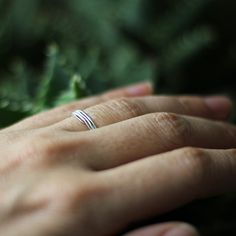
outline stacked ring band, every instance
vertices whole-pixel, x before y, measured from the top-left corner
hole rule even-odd
[[[77,118],[77,119],[85,125],[86,125],[89,130],[93,130],[97,128],[96,124],[94,122],[90,116],[83,111],[81,110],[77,110],[72,113],[73,117]]]

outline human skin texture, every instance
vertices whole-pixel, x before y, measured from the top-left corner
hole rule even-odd
[[[236,190],[236,127],[224,121],[228,116],[232,108],[230,100],[224,97],[154,96],[150,84],[144,83],[130,87],[115,90],[96,97],[92,97],[45,112],[29,118],[0,131],[0,202],[0,235],[9,236],[21,235],[28,236],[71,236],[75,235],[84,236],[98,236],[115,235],[122,231],[130,223],[161,214],[194,200]],[[197,236],[197,231],[189,225],[178,222],[170,222],[164,224],[151,226],[131,232],[127,235],[138,236],[142,235],[153,236]],[[99,128],[92,131],[70,114],[77,109],[82,109],[89,114]]]

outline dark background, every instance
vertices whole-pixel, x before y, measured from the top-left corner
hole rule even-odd
[[[235,100],[236,50],[236,1],[230,0],[116,0],[0,0],[0,126],[5,126],[32,114],[57,105],[111,88],[148,79],[155,83],[156,92],[160,94],[224,94],[230,96]],[[156,220],[186,220],[199,227],[203,235],[236,235],[236,228],[234,224],[235,215],[234,210],[236,201],[234,196],[224,196],[219,198],[194,203]]]

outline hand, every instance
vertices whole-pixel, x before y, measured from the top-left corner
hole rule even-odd
[[[236,166],[235,149],[227,149],[235,146],[236,142],[235,138],[236,130],[235,126],[214,120],[226,118],[231,108],[230,102],[224,98],[172,97],[154,97],[119,98],[109,101],[110,97],[129,95],[125,89],[102,96],[59,108],[28,119],[1,131],[0,136],[1,153],[0,172],[0,189],[1,195],[0,218],[0,234],[5,236],[12,235],[36,236],[41,235],[69,235],[94,236],[113,235],[126,227],[129,223],[163,213],[195,199],[235,190],[235,170]],[[84,125],[74,118],[70,118],[70,113],[77,108],[82,108],[91,116],[100,128],[89,132]],[[187,226],[172,224],[150,227],[148,235],[159,235],[174,228],[188,231],[188,235],[194,235],[194,231]],[[145,95],[150,93],[150,87],[141,86],[140,93],[135,95]],[[104,97],[109,100],[104,103]],[[143,233],[140,231],[133,234]]]

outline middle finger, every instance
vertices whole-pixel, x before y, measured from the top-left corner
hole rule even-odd
[[[135,118],[95,130],[94,132],[88,133],[89,139],[89,147],[86,151],[86,157],[85,161],[89,167],[98,170],[108,169],[152,155],[162,153],[179,148],[189,146],[220,149],[229,148],[233,148],[236,144],[236,126],[217,121],[213,121],[201,118],[180,115],[169,113],[154,113]],[[79,137],[80,133],[75,133],[75,139]]]

